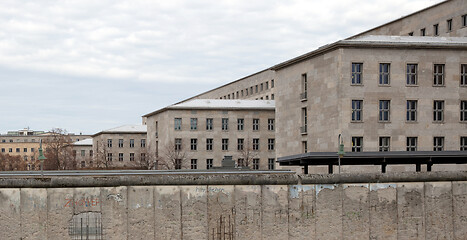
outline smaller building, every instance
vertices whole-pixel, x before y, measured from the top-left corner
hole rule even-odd
[[[243,166],[255,169],[275,169],[275,104],[273,100],[243,100],[196,99],[169,106],[143,116],[147,121],[149,152],[155,152],[154,158],[158,169],[208,169],[221,166],[222,159],[226,156],[232,156],[238,166]]]
[[[146,145],[147,128],[146,125],[126,125],[102,131],[92,135],[93,140],[92,155],[93,153],[92,164],[86,165],[94,168],[104,168],[108,169],[113,168],[139,168],[148,169],[152,167],[152,165],[149,161]]]
[[[93,166],[93,156],[94,158],[93,149],[93,140],[92,138],[88,138],[83,140],[74,142],[73,145],[73,155],[75,159],[76,165],[78,169],[83,168],[89,168]]]

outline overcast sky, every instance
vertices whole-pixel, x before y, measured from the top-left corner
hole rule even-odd
[[[89,134],[126,124],[140,124],[142,115],[243,77],[322,46],[342,39],[440,2],[440,0],[362,0],[358,1],[336,0],[248,0],[169,0],[159,1],[127,0],[79,0],[75,1],[49,0],[32,1],[2,0],[0,10],[0,133],[29,127],[35,130],[48,130],[59,127],[75,133]]]

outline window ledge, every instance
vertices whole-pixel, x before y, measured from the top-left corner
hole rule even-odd
[[[351,121],[351,123],[364,123],[364,121]]]
[[[434,85],[433,83],[432,87],[447,87],[444,85]]]
[[[419,85],[417,84],[406,84],[406,87],[419,87]]]
[[[407,121],[404,123],[409,124],[417,124],[420,122],[416,121]]]
[[[364,84],[350,84],[350,86],[364,86]]]
[[[391,85],[389,84],[378,84],[378,87],[391,87]]]
[[[443,124],[446,122],[442,121],[432,121],[433,124]]]

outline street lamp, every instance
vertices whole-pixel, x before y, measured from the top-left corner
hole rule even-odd
[[[43,166],[44,160],[48,159],[43,155],[42,144],[42,138],[40,141],[39,153],[39,157],[38,158],[40,162],[41,166],[40,165],[41,171],[41,177],[43,177]]]
[[[341,134],[339,134],[338,137],[338,142],[339,146],[337,154],[338,154],[338,164],[339,168],[338,169],[340,175],[341,172],[341,159],[345,154],[344,149],[344,145],[343,140]]]

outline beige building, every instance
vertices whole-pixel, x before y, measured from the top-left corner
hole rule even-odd
[[[155,153],[159,168],[207,169],[221,166],[221,162],[224,156],[232,156],[238,166],[247,166],[253,169],[275,169],[275,124],[274,101],[270,100],[241,100],[195,99],[161,109],[143,116],[147,118],[149,151]]]
[[[40,141],[47,138],[51,134],[43,131],[34,131],[26,128],[21,130],[15,131],[10,131],[6,134],[0,135],[0,153],[4,154],[8,154],[14,156],[20,156],[26,162],[27,166],[27,170],[39,170],[38,156],[38,152]],[[90,135],[76,135],[72,133],[67,134],[69,135],[71,141],[77,141],[83,140],[90,137]]]
[[[146,140],[147,136],[147,129],[146,125],[126,125],[102,131],[92,135],[93,145],[92,149],[93,153],[93,162],[85,165],[91,167],[106,168],[149,168],[148,163],[148,156]]]
[[[458,151],[467,149],[467,38],[402,37],[386,36],[368,36],[340,41],[275,66],[277,85],[276,112],[277,124],[277,158],[307,152],[338,152],[338,135],[342,134],[346,152],[381,151]],[[351,167],[347,169],[366,171],[379,167],[360,168]],[[443,170],[441,166],[434,166],[434,170]],[[397,170],[406,170],[404,166]],[[407,170],[415,168],[411,165]]]

